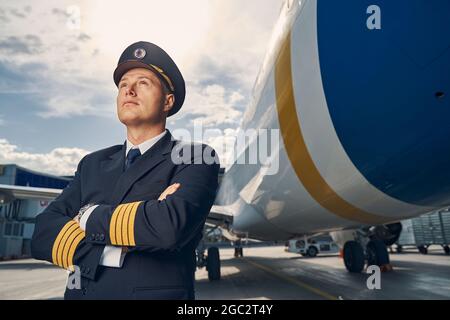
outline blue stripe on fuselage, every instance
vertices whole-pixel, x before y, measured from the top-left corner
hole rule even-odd
[[[370,183],[388,195],[406,202],[422,205],[441,206],[450,204],[450,6],[449,0],[366,0],[350,1],[318,0],[318,39],[320,63],[324,89],[329,110],[337,134],[346,152],[354,164]],[[369,15],[365,12],[370,5],[378,5],[381,10],[381,30],[369,30],[365,24]],[[439,99],[434,95],[438,92],[445,92],[445,96]]]

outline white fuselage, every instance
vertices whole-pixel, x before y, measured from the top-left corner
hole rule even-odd
[[[227,207],[234,215],[232,230],[247,233],[249,237],[268,240],[272,239],[281,240],[314,233],[355,228],[365,225],[376,225],[398,221],[437,209],[431,206],[423,206],[405,202],[389,196],[372,185],[353,164],[340,142],[330,116],[322,82],[317,41],[317,0],[290,2],[292,7],[284,7],[267,55],[255,85],[253,100],[245,114],[241,129],[279,129],[279,148],[272,151],[272,158],[278,161],[278,173],[268,175],[266,166],[259,164],[244,165],[235,163],[226,170],[218,193],[216,204]]]

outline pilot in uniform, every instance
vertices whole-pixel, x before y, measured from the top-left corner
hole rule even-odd
[[[33,258],[47,261],[71,271],[69,278],[80,275],[79,285],[67,286],[64,299],[195,299],[194,286],[196,265],[195,250],[202,236],[203,227],[214,200],[218,184],[219,161],[213,149],[203,144],[183,143],[174,139],[170,132],[165,128],[166,118],[178,112],[185,99],[185,84],[181,73],[172,59],[163,49],[149,42],[138,42],[129,46],[122,54],[114,73],[114,81],[119,90],[117,105],[119,119],[127,126],[127,139],[124,144],[114,146],[88,154],[79,163],[73,180],[53,202],[37,217],[31,246]],[[134,127],[147,128],[134,135]],[[147,122],[143,122],[141,115],[145,115]]]

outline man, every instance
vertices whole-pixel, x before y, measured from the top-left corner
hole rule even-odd
[[[185,85],[181,72],[166,52],[152,43],[139,42],[131,45],[122,54],[114,74],[114,82],[118,86],[117,105],[118,118],[127,127],[127,139],[123,145],[118,145],[89,154],[80,161],[74,179],[52,203],[37,217],[32,242],[32,254],[34,258],[45,260],[76,273],[81,272],[81,287],[73,289],[66,288],[65,299],[194,299],[195,249],[201,239],[203,226],[214,200],[217,187],[219,166],[214,150],[204,145],[188,147],[174,140],[169,131],[165,129],[167,117],[176,113],[184,103]],[[206,162],[203,155],[210,155],[215,161]]]

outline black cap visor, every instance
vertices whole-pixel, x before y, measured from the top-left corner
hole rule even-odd
[[[149,70],[153,72],[157,75],[159,79],[163,81],[169,89],[170,91],[171,86],[167,81],[156,69],[151,66],[140,61],[130,60],[129,60],[120,64],[115,70],[113,75],[116,86],[118,86],[121,79],[125,73],[132,69],[139,68],[144,68]]]

